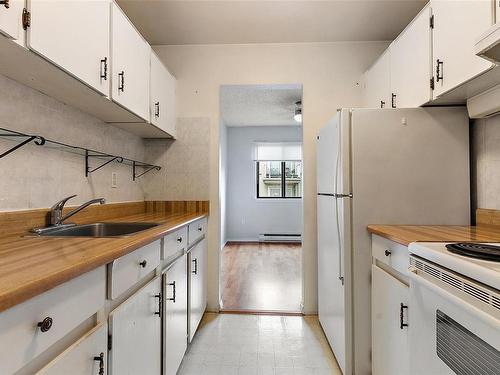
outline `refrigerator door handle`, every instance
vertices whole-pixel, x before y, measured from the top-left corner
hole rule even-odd
[[[338,244],[339,254],[338,252],[339,260],[338,278],[341,282],[343,286],[344,284],[344,278],[342,274],[342,244],[340,226],[339,221],[339,217],[338,202],[336,198],[335,202],[336,220],[337,237],[338,239]]]
[[[334,193],[317,193],[318,196],[324,196],[333,197],[337,198],[338,194]]]

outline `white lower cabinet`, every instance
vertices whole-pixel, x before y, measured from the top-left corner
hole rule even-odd
[[[107,337],[108,335],[106,322],[99,324],[52,361],[36,374],[53,375],[103,375],[107,373]]]
[[[109,318],[111,341],[109,373],[113,375],[158,375],[161,371],[161,278],[159,275],[110,313]]]
[[[372,369],[374,375],[404,375],[409,373],[408,322],[408,313],[409,287],[376,265],[372,265]]]
[[[206,239],[204,239],[194,246],[189,253],[189,342],[191,342],[202,318],[206,308],[207,302],[206,264],[207,250],[206,243]]]
[[[22,25],[22,17],[24,5],[24,0],[11,0],[6,3],[0,4],[0,33],[4,34],[9,38],[15,40],[20,39],[24,31]]]
[[[164,318],[164,326],[163,335],[164,343],[163,347],[164,369],[163,373],[167,375],[176,375],[187,348],[187,321],[188,317],[187,308],[188,299],[187,286],[187,255],[183,254],[163,273],[163,290],[164,302],[163,306]]]

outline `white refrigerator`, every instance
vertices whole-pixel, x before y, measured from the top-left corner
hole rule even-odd
[[[469,133],[469,121],[466,109],[458,107],[436,107],[409,109],[341,109],[319,133],[317,143],[318,292],[319,320],[344,375],[362,375],[371,373],[371,237],[366,227],[370,224],[415,224],[468,225],[470,220]]]

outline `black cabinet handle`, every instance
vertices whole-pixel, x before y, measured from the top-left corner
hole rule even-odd
[[[108,61],[107,57],[103,57],[105,58],[101,60],[101,69],[100,78],[107,80],[108,72]]]
[[[397,95],[393,93],[391,95],[391,106],[392,108],[396,108],[396,97]]]
[[[177,242],[182,243],[183,239],[184,238],[181,237],[177,238]]]
[[[99,356],[95,356],[94,359],[94,361],[98,361],[99,363],[99,375],[104,375],[104,354],[102,351]]]
[[[386,102],[381,100],[380,103],[380,108],[384,108],[386,103],[384,103]]]
[[[1,1],[0,2],[0,6],[2,3],[5,7],[5,8],[9,9],[10,7],[10,0],[3,0]]]
[[[145,260],[142,261],[138,264],[143,268],[145,268],[147,264],[147,261]]]
[[[385,250],[384,254],[386,255],[384,256],[390,256],[392,254],[391,250]]]
[[[436,70],[436,81],[439,82],[439,81],[444,79],[443,70],[443,66],[444,62],[439,59],[437,59]]]
[[[198,231],[202,232],[201,231],[204,229],[202,227],[198,227]]]
[[[153,105],[155,105],[155,114],[154,112],[155,117],[160,117],[160,102],[157,102]]]
[[[47,317],[43,319],[43,321],[37,323],[37,327],[39,327],[41,332],[46,332],[50,330],[53,324],[53,320],[51,317]]]
[[[171,283],[166,284],[173,287],[173,296],[171,298],[167,298],[167,300],[172,301],[174,304],[176,301],[176,282],[174,281]]]
[[[161,317],[162,305],[162,297],[161,293],[154,295],[155,298],[158,298],[158,305],[159,305],[158,309],[159,310],[154,312],[154,315]]]
[[[196,258],[191,261],[195,264],[194,265],[192,273],[196,275],[197,275],[198,267],[197,268],[198,263],[197,262],[197,258]]]
[[[405,328],[403,327],[408,327],[408,324],[406,323],[404,323],[404,309],[408,309],[408,306],[401,303],[400,306],[400,328],[401,330]]]
[[[118,83],[118,91],[120,91],[124,92],[124,71],[120,71],[122,72],[118,73],[119,78]]]

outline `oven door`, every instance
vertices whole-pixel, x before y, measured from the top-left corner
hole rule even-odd
[[[500,293],[433,264],[418,260],[412,257],[410,261],[410,276],[409,327],[410,373],[414,375],[430,374],[434,375],[449,374],[465,375],[474,374],[498,374],[500,367]],[[420,267],[415,267],[417,261]]]

